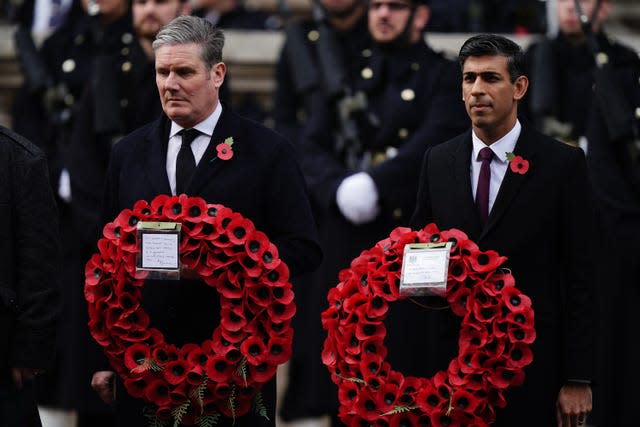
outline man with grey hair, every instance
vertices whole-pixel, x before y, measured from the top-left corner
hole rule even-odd
[[[291,145],[281,136],[256,123],[235,114],[227,104],[219,101],[218,94],[226,73],[226,67],[222,60],[224,33],[202,18],[183,16],[175,19],[159,32],[153,44],[156,60],[156,81],[164,113],[160,118],[124,137],[113,149],[106,184],[103,208],[104,222],[112,221],[121,210],[132,207],[139,199],[150,201],[159,194],[199,196],[209,203],[223,204],[253,221],[257,229],[265,232],[277,247],[281,258],[288,266],[292,276],[314,269],[320,262],[321,254],[302,176]],[[189,343],[199,343],[211,338],[213,331],[220,323],[219,296],[216,290],[199,280],[157,281],[143,288],[143,301],[152,325],[163,332],[166,342],[179,346]],[[92,386],[107,403],[115,401],[114,389],[118,389],[116,405],[117,426],[144,426],[142,401],[131,398],[123,387],[114,382],[115,374],[104,367],[93,376]],[[274,426],[275,381],[271,380],[261,389],[269,419],[251,413],[235,420],[236,426]],[[218,159],[216,145],[233,136],[233,157]],[[232,419],[221,419],[217,425],[232,425]]]

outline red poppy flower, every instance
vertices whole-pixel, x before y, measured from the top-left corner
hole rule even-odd
[[[234,154],[233,150],[231,146],[224,142],[220,143],[216,146],[217,156],[219,158],[222,160],[228,160],[232,158]]]
[[[291,356],[292,350],[291,343],[291,339],[287,338],[279,337],[271,337],[267,345],[268,351],[268,356],[270,361],[275,364],[281,364],[289,360]]]
[[[148,346],[144,344],[140,343],[135,343],[126,349],[125,354],[124,363],[127,369],[131,371],[140,367],[140,366],[144,366],[145,361],[150,358],[150,350]]]
[[[263,362],[267,358],[268,354],[267,348],[261,338],[257,336],[252,336],[247,339],[241,344],[240,349],[241,353],[245,356],[248,363],[252,365],[256,366]]]
[[[358,322],[356,329],[356,337],[361,340],[376,338],[380,339],[384,337],[386,333],[386,328],[383,323],[378,321],[374,322],[368,321],[366,319]]]
[[[505,304],[510,311],[516,313],[527,311],[529,311],[531,307],[531,301],[529,297],[523,294],[517,289],[513,287],[508,287],[503,290],[502,294],[502,298]]]
[[[185,194],[180,194],[167,199],[164,203],[162,210],[162,215],[171,220],[179,220],[184,213],[184,206],[188,198]]]
[[[261,259],[264,252],[269,246],[269,241],[267,237],[263,232],[255,231],[248,235],[246,239],[245,246],[246,254],[250,257],[255,261],[259,261]]]
[[[528,365],[532,362],[533,358],[533,354],[529,346],[521,343],[515,343],[508,351],[507,368],[522,368]]]
[[[368,382],[370,378],[374,377],[378,377],[381,368],[384,360],[381,356],[373,353],[366,353],[361,355],[360,360],[359,367],[362,374],[364,380]]]
[[[529,161],[525,159],[520,156],[514,156],[510,161],[510,168],[512,172],[517,173],[523,175],[527,173],[529,169]]]
[[[379,417],[381,413],[376,400],[377,400],[368,390],[363,388],[360,391],[355,407],[356,414],[368,421],[375,421]]]
[[[416,426],[420,425],[419,420],[420,417],[416,414],[411,412],[407,412],[405,413],[401,413],[391,419],[390,427]]]
[[[495,274],[488,278],[483,288],[486,293],[492,296],[496,296],[501,294],[502,290],[506,287],[513,287],[515,284],[515,280],[512,274],[505,272],[501,272]]]
[[[244,255],[239,256],[239,262],[243,269],[249,277],[257,278],[261,275],[263,271],[263,267],[256,261],[252,258],[247,255],[243,254]]]
[[[497,252],[492,250],[482,252],[478,251],[473,252],[469,260],[470,266],[475,272],[482,273],[493,271],[505,262],[508,258],[501,256],[499,256]]]
[[[189,369],[189,366],[187,362],[183,360],[176,360],[167,363],[162,372],[164,377],[168,383],[174,385],[182,383],[186,378],[187,373]]]
[[[290,319],[294,316],[296,311],[296,307],[294,303],[285,304],[277,302],[267,308],[270,318],[275,322],[280,322],[285,321]]]
[[[530,327],[520,326],[513,324],[508,328],[508,336],[511,342],[517,342],[529,344],[533,343],[536,337],[536,333],[534,329]]]
[[[292,286],[288,281],[281,286],[277,285],[272,286],[270,290],[273,297],[273,300],[278,302],[282,304],[291,304],[294,300],[294,294],[292,288]]]
[[[163,406],[167,405],[171,402],[169,394],[170,390],[168,386],[164,381],[158,379],[149,383],[145,391],[145,396],[147,400],[153,402],[159,406]]]
[[[205,367],[205,371],[207,374],[207,376],[217,383],[226,381],[230,378],[232,374],[235,369],[235,364],[230,362],[222,355],[216,355],[209,358]]]
[[[254,234],[255,228],[253,222],[245,218],[239,217],[235,217],[232,221],[227,228],[229,238],[231,242],[237,245],[245,245],[248,237]]]
[[[145,392],[148,387],[148,382],[146,378],[125,378],[123,382],[124,387],[131,396],[135,398],[141,398],[144,396]]]
[[[355,382],[349,381],[344,381],[338,391],[338,398],[342,406],[343,405],[350,405],[355,400],[358,395],[359,391],[358,387]]]
[[[247,321],[243,313],[239,310],[234,310],[227,308],[223,308],[221,311],[221,325],[225,330],[233,332],[239,331],[246,325]]]
[[[256,366],[252,365],[248,365],[249,377],[258,383],[262,384],[267,382],[276,374],[277,364],[268,363],[266,361]]]
[[[207,205],[205,201],[201,198],[197,197],[191,197],[186,199],[183,203],[184,203],[183,208],[185,216],[185,220],[189,221],[192,223],[197,223],[201,225],[202,220],[207,214]]]

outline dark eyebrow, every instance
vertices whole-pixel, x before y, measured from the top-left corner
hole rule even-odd
[[[471,78],[475,79],[479,74],[483,80],[493,79],[498,78],[499,80],[502,76],[499,72],[491,71],[487,71],[479,73],[478,73],[470,71],[468,72],[464,72],[463,75],[464,78]]]

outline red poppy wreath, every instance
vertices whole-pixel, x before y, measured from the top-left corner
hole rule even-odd
[[[290,322],[296,310],[287,265],[279,259],[277,250],[264,233],[257,231],[251,221],[221,205],[209,204],[197,197],[160,195],[150,202],[139,201],[130,209],[123,210],[115,220],[104,227],[104,237],[98,241],[99,253],[93,255],[86,266],[85,298],[88,302],[90,334],[102,346],[111,365],[120,376],[129,395],[152,403],[151,416],[160,421],[174,420],[175,424],[210,426],[215,424],[220,416],[236,418],[252,409],[267,417],[259,388],[274,376],[277,366],[290,358],[293,333]],[[208,285],[214,287],[220,293],[221,323],[213,332],[212,338],[198,344],[190,343],[179,348],[165,341],[162,332],[150,326],[150,320],[140,304],[143,279],[136,279],[136,229],[139,221],[168,221],[182,223],[182,231],[179,249],[181,262]]]
[[[504,407],[506,403],[503,393],[507,387],[522,384],[524,376],[523,368],[534,359],[529,345],[535,340],[534,317],[530,299],[516,288],[514,278],[509,271],[498,268],[507,260],[494,251],[483,251],[462,232],[455,229],[440,231],[433,223],[418,232],[406,228],[397,228],[386,238],[353,260],[350,267],[340,272],[340,283],[328,292],[329,308],[322,313],[322,324],[328,335],[325,341],[322,358],[338,388],[339,416],[348,426],[486,426],[495,420],[495,407]],[[453,313],[462,318],[459,340],[459,353],[450,363],[447,370],[438,371],[432,378],[406,377],[393,369],[386,360],[387,350],[384,344],[386,329],[383,323],[391,302],[401,299],[398,287],[405,244],[411,243],[442,242],[453,242],[450,257],[446,298]]]

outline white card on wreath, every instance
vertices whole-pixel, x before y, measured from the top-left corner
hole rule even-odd
[[[451,242],[434,244],[428,243],[409,244],[405,246],[401,273],[400,292],[401,295],[437,295],[442,296],[445,294],[448,274],[449,256],[452,244]]]
[[[144,222],[140,221],[137,226],[137,244],[139,245],[136,263],[136,278],[180,280],[180,252],[181,224],[173,222]]]

